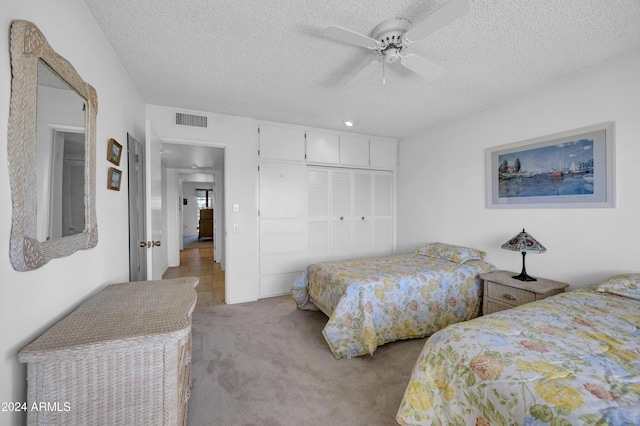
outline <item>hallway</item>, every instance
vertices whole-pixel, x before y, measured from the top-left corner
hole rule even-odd
[[[197,301],[195,311],[205,309],[211,306],[225,303],[225,273],[221,269],[220,264],[213,261],[213,244],[207,246],[196,248],[186,248],[180,252],[180,266],[168,268],[163,277],[164,279],[194,276],[199,278],[199,284],[196,288],[197,292]]]

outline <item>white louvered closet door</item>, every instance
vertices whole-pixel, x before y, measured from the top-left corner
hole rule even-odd
[[[392,172],[333,168],[312,166],[307,168],[307,222],[308,264],[320,261],[391,254],[393,249],[392,186]]]
[[[331,175],[331,192],[330,196],[331,214],[331,243],[330,247],[332,259],[343,259],[351,257],[352,253],[351,245],[352,221],[352,185],[351,180],[352,174],[350,171],[334,170]]]
[[[367,171],[355,171],[353,174],[354,185],[353,198],[354,212],[352,224],[353,224],[353,254],[359,257],[372,256],[374,252],[372,245],[372,226],[373,222],[372,217],[372,173]]]
[[[307,214],[308,260],[308,264],[329,260],[329,230],[330,226],[329,185],[329,170],[325,169],[313,169],[309,168],[307,171],[307,201],[308,209]]]

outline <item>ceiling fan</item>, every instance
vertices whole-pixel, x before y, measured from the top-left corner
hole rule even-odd
[[[423,39],[445,26],[465,15],[470,11],[468,0],[449,0],[424,20],[413,26],[408,19],[399,17],[386,20],[378,24],[373,30],[370,37],[336,26],[330,26],[323,32],[324,36],[341,42],[367,48],[374,51],[380,58],[374,61],[353,77],[351,81],[358,79],[362,74],[374,67],[382,66],[382,82],[385,83],[384,70],[385,64],[392,64],[399,61],[403,66],[430,81],[437,80],[445,73],[445,69],[419,56],[405,52],[411,44]]]

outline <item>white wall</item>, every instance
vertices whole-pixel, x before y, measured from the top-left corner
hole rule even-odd
[[[184,236],[198,236],[197,205],[197,200],[195,194],[195,189],[206,189],[213,190],[212,182],[188,182],[184,181],[182,186],[183,190],[182,198],[186,198],[189,202],[185,207],[183,204],[183,228]]]
[[[0,116],[0,194],[0,268],[0,401],[26,401],[26,366],[17,362],[17,352],[90,295],[107,284],[128,280],[128,220],[126,191],[112,191],[107,189],[107,170],[111,164],[105,159],[109,137],[126,144],[126,134],[130,131],[138,140],[144,140],[145,109],[143,101],[82,0],[22,0],[18,1],[3,1],[0,10]],[[11,222],[11,196],[7,168],[7,149],[6,140],[11,88],[11,72],[9,52],[9,26],[13,19],[29,20],[39,27],[54,50],[71,62],[83,79],[95,87],[98,96],[96,201],[99,238],[98,247],[77,252],[69,257],[53,260],[38,270],[27,272],[15,272],[9,261],[8,252]],[[20,414],[0,412],[0,424],[23,424],[24,420]],[[127,171],[121,162],[125,190],[127,185]]]
[[[175,108],[147,105],[147,118],[151,124],[156,144],[167,143],[183,143],[225,148],[224,214],[231,224],[238,223],[239,232],[233,232],[229,229],[223,229],[226,234],[225,247],[226,303],[239,303],[258,300],[258,244],[257,197],[257,122],[253,119],[207,113],[209,126],[205,128],[192,128],[185,126],[177,126],[173,124]],[[240,206],[239,212],[233,213],[230,208],[234,203]]]
[[[530,275],[563,281],[575,288],[598,282],[614,274],[640,271],[640,255],[638,217],[640,210],[640,175],[638,168],[640,152],[640,51],[589,69],[464,117],[437,126],[418,135],[401,140],[399,145],[398,200],[398,251],[410,251],[423,242],[440,241],[477,247],[488,252],[488,259],[501,269],[521,271],[521,255],[501,249],[501,245],[524,228],[547,248],[546,254],[527,256],[527,271]],[[615,150],[617,185],[617,207],[612,209],[487,209],[485,199],[485,149],[599,123],[615,120]]]

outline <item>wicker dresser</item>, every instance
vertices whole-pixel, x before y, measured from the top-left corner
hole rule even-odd
[[[197,278],[176,279],[110,284],[20,351],[19,360],[28,364],[28,406],[35,404],[43,409],[28,411],[28,425],[186,425],[190,391],[191,351],[191,314],[195,306]]]

